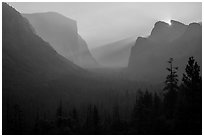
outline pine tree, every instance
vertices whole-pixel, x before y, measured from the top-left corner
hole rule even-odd
[[[164,90],[171,91],[176,91],[178,88],[178,84],[177,86],[178,80],[177,76],[178,77],[177,73],[178,67],[173,67],[173,58],[169,58],[171,59],[167,62],[171,65],[170,66],[169,68],[165,68],[169,71],[170,74],[169,75],[168,74],[166,78]]]
[[[201,101],[202,92],[200,92],[201,90],[201,83],[202,85],[201,81],[200,70],[200,66],[198,66],[197,61],[196,63],[193,57],[190,57],[187,65],[185,69],[186,73],[182,75],[184,76],[183,77],[182,82],[183,80],[182,86],[185,90],[186,92],[186,96],[189,102],[190,101],[192,103],[200,101],[201,104],[202,99]]]
[[[165,83],[164,91],[168,91],[164,94],[164,104],[166,115],[169,118],[173,118],[173,117],[175,110],[176,103],[177,99],[178,81],[178,80],[177,76],[178,77],[177,73],[178,67],[174,67],[173,64],[173,58],[170,58],[170,60],[168,62],[170,66],[170,67],[167,68],[168,72],[169,70],[169,75],[167,75]]]
[[[138,93],[136,97],[136,104],[134,105],[133,114],[133,122],[132,126],[135,128],[135,132],[134,130],[133,134],[144,134],[146,133],[151,134],[153,127],[152,129],[153,123],[153,100],[152,93],[150,93],[147,89],[144,94],[141,90],[138,90]]]
[[[178,128],[178,133],[181,134],[185,133],[186,134],[202,134],[202,82],[200,74],[200,68],[196,61],[195,61],[193,57],[190,57],[187,65],[185,71],[186,71],[182,79],[183,83],[181,85],[182,94],[181,94],[183,101],[180,101],[177,117],[177,123],[176,128]]]

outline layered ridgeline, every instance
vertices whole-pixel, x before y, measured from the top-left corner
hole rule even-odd
[[[2,45],[3,79],[11,79],[17,81],[22,78],[27,76],[31,77],[35,77],[39,76],[41,80],[43,76],[46,78],[50,78],[54,76],[65,74],[77,74],[82,72],[83,70],[57,53],[50,45],[34,33],[32,27],[27,20],[23,17],[16,10],[9,6],[5,3],[3,3],[2,12],[2,38],[3,42]]]
[[[41,38],[34,33],[32,27],[27,20],[18,12],[16,10],[5,3],[2,3],[2,94],[3,98],[2,103],[3,111],[2,109],[3,123],[3,132],[11,134],[16,132],[15,131],[19,129],[13,123],[12,119],[18,114],[17,110],[13,107],[16,105],[18,109],[23,110],[23,117],[24,122],[28,122],[28,120],[34,120],[36,110],[37,106],[42,106],[42,101],[48,102],[52,102],[50,106],[54,107],[54,101],[56,102],[59,97],[55,95],[60,94],[62,97],[62,91],[60,90],[52,91],[48,89],[48,82],[58,78],[66,75],[70,80],[66,82],[74,81],[74,77],[80,77],[87,72],[76,65],[66,59],[62,56],[57,53],[50,45]],[[24,130],[31,129],[30,127],[26,127]],[[46,108],[41,107],[41,109],[45,109]],[[27,124],[26,126],[32,126]],[[31,118],[29,117],[34,116]]]
[[[130,88],[128,81],[122,81],[114,77],[108,76],[111,78],[103,77],[100,75],[91,74],[74,64],[57,53],[51,46],[35,33],[33,27],[29,24],[28,20],[13,8],[5,3],[2,3],[2,76],[2,99],[2,109],[3,125],[2,129],[4,134],[32,134],[36,120],[37,115],[50,117],[54,118],[56,113],[57,107],[60,101],[65,102],[66,106],[71,105],[75,106],[80,105],[82,106],[91,102],[103,102],[107,107],[112,106],[117,99],[115,95],[120,93],[124,93],[124,89],[133,88],[136,84],[134,82]],[[22,124],[17,122],[21,118],[24,128],[20,127]],[[111,88],[116,90],[110,92]]]
[[[124,68],[128,66],[130,51],[132,46],[134,46],[135,40],[135,36],[134,38],[130,37],[130,38],[123,39],[121,40],[97,47],[93,49],[92,49],[91,53],[92,52],[96,59],[102,67],[111,68]]]
[[[3,101],[3,108],[5,112],[6,107],[6,101],[8,104],[8,99],[10,104],[16,102],[21,102],[24,104],[28,104],[29,100],[33,98],[33,105],[40,100],[48,100],[49,96],[53,96],[53,94],[60,94],[59,90],[51,93],[48,89],[48,82],[66,75],[72,81],[75,79],[72,77],[77,77],[81,76],[87,72],[76,65],[69,61],[59,54],[46,42],[34,33],[32,27],[27,20],[23,17],[16,10],[5,3],[2,3],[2,83],[3,87],[2,91]],[[4,112],[3,115],[5,116]],[[27,103],[24,102],[27,101]]]
[[[184,72],[184,68],[186,64],[189,57],[193,55],[198,62],[201,67],[202,51],[202,29],[201,24],[197,23],[192,23],[188,25],[183,24],[177,21],[171,20],[171,25],[164,22],[158,21],[160,22],[155,23],[154,27],[149,37],[145,38],[139,36],[136,41],[135,46],[132,47],[131,52],[128,68],[128,72],[131,77],[140,80],[149,81],[154,82],[152,81],[160,82],[164,81],[167,73],[166,68],[168,64],[167,62],[170,57],[174,58],[174,65],[179,67],[178,73],[180,76]]]
[[[45,13],[25,14],[22,16],[26,17],[34,28],[37,34],[46,41],[50,43],[50,44],[57,52],[63,56],[76,64],[81,67],[86,68],[91,68],[98,67],[97,63],[89,51],[88,47],[86,43],[78,33],[77,28],[77,22],[60,14],[53,12],[49,12]]]

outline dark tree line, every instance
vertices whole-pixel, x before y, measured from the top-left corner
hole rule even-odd
[[[121,106],[120,100],[115,102],[109,109],[103,109],[103,104],[100,108],[98,104],[89,104],[85,110],[83,110],[78,107],[68,108],[64,107],[63,101],[61,99],[56,110],[55,119],[49,119],[45,116],[40,115],[38,110],[36,114],[35,123],[33,127],[32,134],[202,134],[202,82],[200,74],[200,68],[194,58],[190,57],[181,81],[179,85],[179,82],[177,73],[178,67],[175,67],[173,63],[173,57],[168,62],[170,66],[166,69],[169,73],[166,78],[164,88],[162,93],[150,91],[149,89],[143,90],[139,89],[135,95],[133,104],[130,99],[131,97],[128,91],[124,93],[123,97],[126,102],[125,108]],[[9,122],[13,134],[23,134],[22,130],[24,125],[23,122],[23,113],[18,105],[15,105],[11,112],[8,108],[9,113],[7,114],[13,113],[11,122]]]
[[[134,107],[133,114],[133,125],[136,127],[134,131],[135,134],[202,134],[202,83],[200,73],[200,68],[194,58],[190,57],[187,65],[185,71],[186,71],[183,75],[182,81],[180,85],[178,85],[178,77],[177,73],[178,67],[173,67],[173,57],[168,62],[171,66],[167,69],[169,73],[166,78],[164,90],[163,99],[156,94],[158,93],[153,94],[147,91],[144,93],[141,92],[139,96],[137,96],[136,103]]]

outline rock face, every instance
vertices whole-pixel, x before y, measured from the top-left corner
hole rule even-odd
[[[150,36],[148,37],[152,40],[166,42],[170,42],[176,39],[182,35],[185,31],[187,27],[187,25],[185,25],[179,22],[172,20],[171,21],[171,25],[168,24],[164,22],[158,21],[160,22],[155,23],[155,25],[152,31]]]
[[[10,88],[12,84],[25,84],[26,82],[30,82],[35,79],[43,80],[44,79],[51,79],[55,78],[60,75],[69,74],[74,75],[84,71],[83,70],[57,53],[50,45],[34,33],[32,28],[28,21],[19,13],[14,9],[5,3],[2,3],[2,65],[3,75],[4,89],[6,85]]]
[[[45,13],[25,14],[22,16],[26,17],[34,28],[37,34],[41,37],[46,41],[50,43],[50,44],[57,52],[63,56],[76,64],[81,67],[86,68],[90,68],[97,67],[97,63],[89,51],[88,47],[86,43],[81,37],[78,33],[77,28],[77,22],[62,15],[54,12],[49,12]]]
[[[171,25],[160,21],[155,24],[150,36],[146,38],[138,37],[136,41],[135,46],[132,47],[131,52],[128,68],[128,72],[131,77],[135,79],[147,81],[156,81],[160,82],[164,81],[167,74],[166,68],[168,64],[167,62],[170,57],[174,57],[174,65],[179,67],[178,73],[180,77],[185,70],[185,66],[189,57],[193,55],[201,67],[202,59],[202,28],[200,24],[196,23],[192,23],[188,25],[185,25],[179,22],[171,20]]]

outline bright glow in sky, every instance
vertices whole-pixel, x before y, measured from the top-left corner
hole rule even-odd
[[[67,3],[49,3],[43,2],[33,3],[31,2],[27,3],[23,2],[23,3],[18,2],[16,3],[8,3],[12,6],[17,10],[22,13],[32,13],[41,12],[54,11],[64,15],[77,21],[78,29],[79,34],[86,40],[90,49],[115,41],[129,37],[135,36],[135,38],[138,36],[145,36],[149,35],[151,30],[153,27],[155,22],[160,20],[169,23],[171,19],[179,21],[183,23],[188,24],[192,22],[198,22],[202,21],[202,2],[194,3],[157,3],[159,2],[151,3],[142,3],[136,2],[132,3],[128,2],[127,3],[123,2],[103,3],[98,2],[92,3],[87,3],[79,2],[75,3],[71,2]]]
[[[162,20],[165,22],[169,24],[170,26],[171,24],[171,19],[166,19],[168,20]]]

